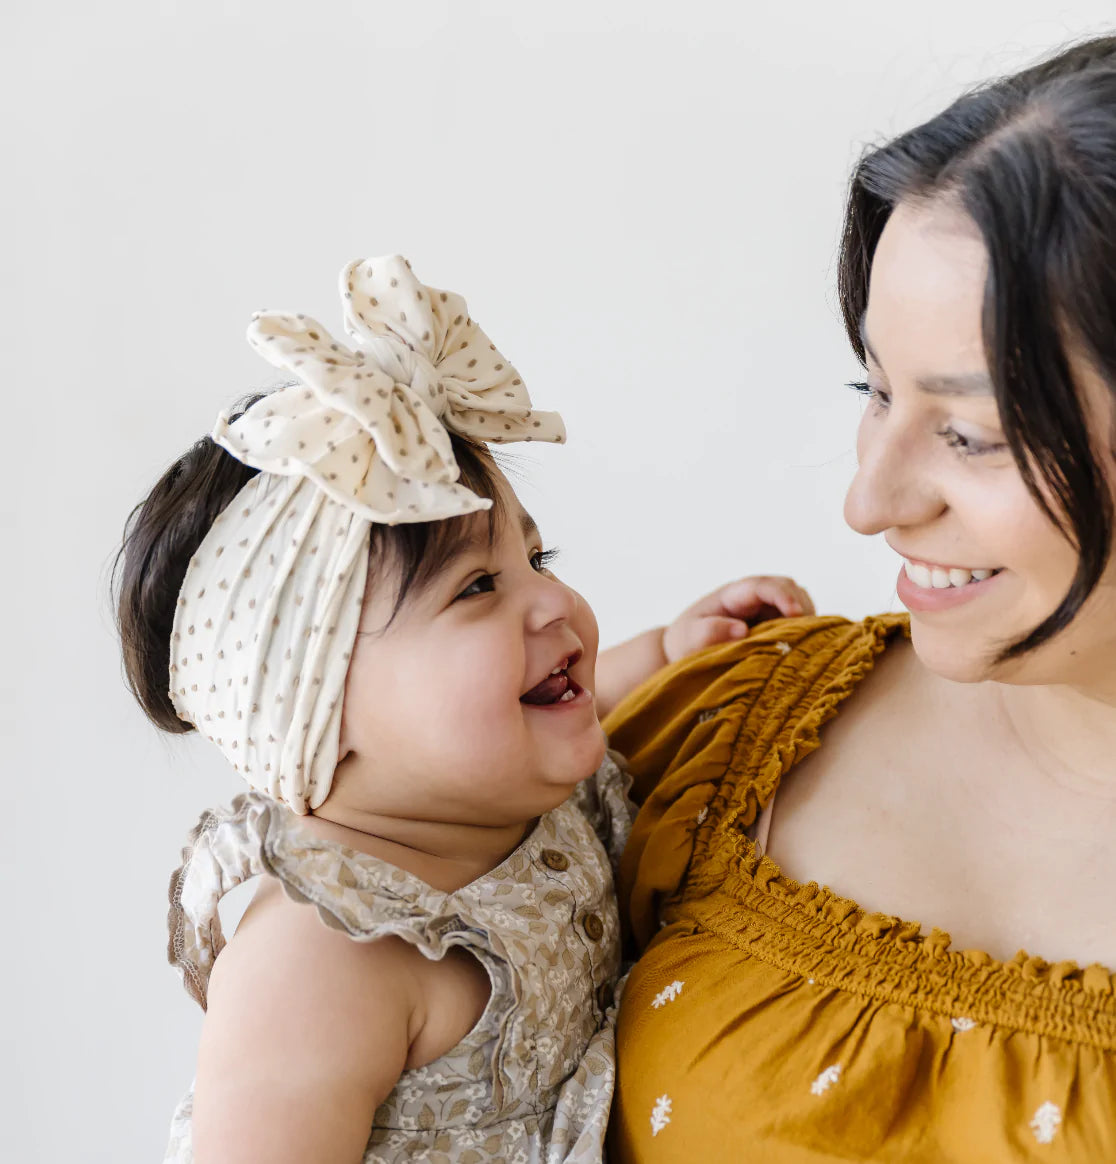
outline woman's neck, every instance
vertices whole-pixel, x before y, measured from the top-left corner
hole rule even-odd
[[[991,684],[1007,723],[1038,773],[1064,790],[1078,796],[1116,802],[1116,690],[1100,686],[1034,685]]]

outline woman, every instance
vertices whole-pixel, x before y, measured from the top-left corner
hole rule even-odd
[[[670,669],[628,699],[607,722],[613,744],[630,758],[641,810],[622,870],[621,896],[642,954],[624,993],[619,1024],[619,1087],[611,1140],[618,1161],[1116,1160],[1116,827],[1116,564],[1112,550],[1116,415],[1116,37],[1077,46],[1051,61],[965,96],[938,117],[865,157],[853,177],[843,244],[840,291],[851,342],[867,368],[858,472],[846,499],[846,519],[859,533],[884,535],[902,560],[898,591],[911,616],[781,621]]]

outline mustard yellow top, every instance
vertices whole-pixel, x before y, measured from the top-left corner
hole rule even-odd
[[[917,1162],[1116,1161],[1116,997],[1113,976],[1102,967],[1053,964],[1022,954],[1005,963],[979,952],[951,950],[948,934],[860,908],[822,887],[790,881],[745,833],[792,765],[819,745],[819,732],[893,636],[907,632],[905,617],[884,616],[856,624],[832,617],[767,623],[742,642],[726,644],[670,668],[629,697],[605,723],[613,745],[628,756],[641,809],[621,865],[620,896],[641,955],[623,994],[617,1034],[619,1073],[610,1134],[613,1164],[752,1160],[769,1164],[856,1160]]]

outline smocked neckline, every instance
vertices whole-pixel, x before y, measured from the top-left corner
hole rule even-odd
[[[749,780],[740,801],[717,818],[714,814],[699,829],[706,859],[696,862],[685,896],[696,898],[714,894],[730,879],[739,881],[747,903],[762,910],[765,899],[777,905],[775,921],[783,928],[835,946],[821,953],[817,977],[823,974],[827,954],[833,953],[834,980],[851,972],[848,958],[881,960],[881,984],[888,972],[911,972],[922,966],[937,980],[954,979],[961,994],[971,996],[974,987],[985,993],[993,981],[1001,982],[1009,996],[1040,995],[1103,1019],[1109,1029],[1101,1043],[1116,1049],[1116,971],[1097,962],[1083,966],[1071,959],[1052,962],[1022,950],[1010,959],[999,959],[980,949],[954,949],[949,932],[935,927],[926,932],[922,924],[879,911],[866,910],[855,901],[815,882],[801,882],[785,874],[777,862],[759,851],[745,830],[794,764],[783,770],[781,756],[773,754]],[[894,613],[863,620],[861,636],[843,659],[840,673],[823,676],[806,715],[795,725],[795,740],[808,745],[801,756],[820,745],[820,732],[898,634],[910,639],[909,619]],[[1073,1031],[1056,1031],[1067,1037],[1084,1036],[1093,1043],[1101,1037],[1073,1021]],[[784,932],[777,939],[789,948],[795,945]],[[763,945],[763,935],[748,940],[755,949]],[[718,845],[714,839],[721,832],[729,844]],[[720,928],[732,929],[729,917]]]

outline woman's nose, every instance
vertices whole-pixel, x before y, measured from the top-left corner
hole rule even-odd
[[[941,513],[944,505],[917,433],[904,431],[892,416],[882,423],[866,417],[862,424],[857,445],[858,467],[845,499],[844,514],[847,524],[858,533],[873,535],[895,528],[918,526],[934,519]]]

